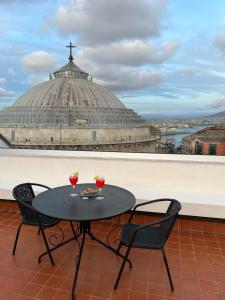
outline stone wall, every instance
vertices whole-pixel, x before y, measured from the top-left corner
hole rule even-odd
[[[151,140],[160,139],[159,135],[153,130],[149,127],[145,127],[125,128],[121,127],[109,128],[79,128],[81,129],[73,128],[35,128],[13,127],[4,127],[0,128],[0,133],[13,144],[34,145],[89,145],[110,144],[133,143],[146,142]]]
[[[17,149],[31,149],[48,150],[52,150],[75,151],[87,151],[110,152],[114,152],[137,153],[155,153],[159,152],[159,150],[160,144],[158,140],[149,140],[151,141],[139,142],[124,143],[110,144],[100,144],[78,145],[55,145],[51,144],[47,145],[36,145],[20,144],[12,145],[11,149],[12,148]]]

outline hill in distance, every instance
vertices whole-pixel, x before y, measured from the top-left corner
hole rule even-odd
[[[221,112],[207,116],[206,118],[225,118],[225,111],[223,111]]]
[[[144,118],[146,120],[183,120],[187,119],[199,118],[203,117],[204,119],[204,115],[200,116],[200,114],[184,114],[180,115],[178,114],[174,115],[170,114],[172,115],[151,114],[147,114],[139,113],[143,119]]]

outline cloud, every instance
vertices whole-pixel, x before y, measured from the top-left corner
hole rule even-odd
[[[16,74],[16,72],[14,68],[9,68],[8,70],[8,74],[11,76],[15,76]]]
[[[192,76],[197,75],[201,72],[199,70],[195,69],[192,67],[185,67],[187,68],[182,68],[174,71],[174,74],[176,74],[180,76]]]
[[[149,88],[154,86],[158,86],[162,81],[163,77],[160,73],[156,72],[145,71],[134,68],[129,68],[119,69],[118,71],[110,72],[111,67],[107,68],[103,67],[99,68],[99,66],[97,71],[96,69],[97,78],[103,78],[99,79],[93,81],[104,87],[113,91],[118,91],[139,90]]]
[[[56,67],[56,58],[55,54],[46,52],[47,51],[36,51],[26,55],[22,58],[21,63],[23,68],[28,69],[34,72],[49,72],[55,69]]]
[[[221,51],[225,54],[225,35],[219,35],[221,36],[217,36],[214,41],[214,45]]]
[[[5,84],[6,80],[5,78],[0,78],[0,86],[3,86]]]
[[[5,89],[0,87],[0,98],[5,97],[10,97],[14,96],[14,93],[10,91],[8,91]]]
[[[22,2],[29,4],[33,3],[31,4],[35,4],[38,2],[35,0],[0,0],[0,5],[3,4],[8,4],[13,3],[11,4],[16,3],[22,3],[20,2],[24,3]]]
[[[148,39],[151,37],[159,37],[162,24],[162,18],[165,14],[165,10],[168,0],[134,0],[112,0],[72,0],[66,5],[61,5],[58,9],[55,16],[46,22],[46,26],[50,29],[55,28],[61,36],[67,36],[75,34],[78,34],[79,45],[94,45],[119,41],[125,39]]]
[[[128,59],[127,57],[122,42],[120,45],[116,44],[111,51],[111,45],[107,46],[98,47],[98,49],[87,47],[79,51],[77,58],[79,66],[84,70],[90,73],[94,78],[94,82],[103,86],[115,92],[119,91],[138,90],[144,90],[142,89],[158,86],[163,80],[163,76],[158,72],[154,72],[146,68],[149,63],[154,61],[158,61],[158,54],[143,58],[139,55],[138,51],[132,54],[127,53]],[[134,48],[132,43],[131,43],[132,46],[131,53]],[[140,66],[144,64],[143,68]]]
[[[25,80],[20,83],[24,84],[28,84],[32,86],[36,85],[40,83],[48,80],[48,77],[44,76],[36,75],[29,75],[26,80]]]
[[[6,82],[6,79],[4,78],[0,78],[0,98],[7,97],[11,97],[15,95],[12,91],[9,91],[7,90],[3,87]]]
[[[150,69],[163,63],[167,60],[175,53],[178,46],[177,42],[171,40],[158,42],[157,40],[151,41],[152,38],[161,37],[161,30],[165,25],[166,15],[166,11],[168,0],[122,0],[69,0],[58,7],[55,15],[47,20],[44,25],[51,31],[53,30],[63,37],[71,36],[76,36],[76,41],[81,48],[76,54],[76,60],[81,68],[94,76],[94,81],[113,91],[143,90],[143,89],[157,86],[162,82],[164,78],[160,72]]]
[[[218,109],[216,108],[225,108],[225,96],[222,96],[218,98],[213,101],[210,105],[210,107]]]
[[[105,63],[125,65],[134,66],[139,66],[149,64],[160,64],[162,63],[174,54],[178,46],[177,42],[168,41],[158,47],[154,46],[154,44],[150,42],[146,42],[138,40],[132,41],[122,41],[118,43],[109,44],[96,47],[83,47],[81,52],[80,50],[77,57],[83,60],[88,60],[93,61],[96,63],[105,64]]]
[[[96,47],[82,47],[76,56],[79,66],[84,70],[91,73],[94,77],[96,82],[113,91],[141,90],[146,88],[158,86],[163,80],[163,76],[158,72],[154,72],[150,70],[152,65],[157,65],[163,63],[173,55],[179,45],[176,42],[168,41],[157,47],[152,43],[138,40],[130,41],[127,40],[116,43],[106,44]]]

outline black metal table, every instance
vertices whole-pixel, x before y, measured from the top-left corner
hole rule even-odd
[[[109,185],[104,186],[103,191],[104,199],[98,200],[94,197],[89,197],[85,199],[78,193],[88,187],[94,188],[95,184],[88,183],[86,184],[77,184],[75,190],[78,194],[76,197],[69,196],[74,192],[71,185],[54,188],[41,193],[34,198],[32,203],[34,208],[40,212],[48,216],[67,221],[80,221],[80,231],[78,235],[71,238],[50,249],[52,251],[73,240],[82,235],[82,239],[76,263],[76,269],[72,289],[72,299],[75,300],[75,291],[81,259],[86,235],[88,235],[94,240],[107,248],[116,254],[124,258],[124,256],[117,252],[117,250],[95,237],[91,232],[91,221],[108,219],[122,214],[129,211],[135,204],[135,196],[127,190],[120,187]],[[44,255],[48,254],[48,251],[39,256],[39,261]],[[131,268],[131,262],[127,259],[128,262]]]

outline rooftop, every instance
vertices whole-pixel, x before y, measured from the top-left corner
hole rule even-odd
[[[126,268],[117,291],[113,291],[113,284],[120,266],[121,259],[105,249],[87,238],[78,281],[77,300],[170,300],[174,299],[185,300],[221,300],[225,298],[225,234],[225,224],[216,222],[179,219],[167,243],[166,250],[176,290],[172,293],[169,288],[160,251],[132,249],[130,258],[133,262],[133,270]],[[18,244],[16,255],[12,257],[12,249],[17,227],[20,222],[20,216],[15,203],[0,201],[0,300],[18,299],[29,300],[33,299],[64,300],[71,300],[71,287],[74,269],[74,258],[78,250],[77,243],[70,243],[54,252],[55,266],[53,268],[46,256],[39,265],[36,258],[44,248],[42,240],[37,234],[37,229],[24,225]],[[108,221],[99,221],[93,224],[92,228],[97,237],[105,239],[115,219]],[[152,220],[155,216],[137,215],[135,222],[140,223]],[[62,221],[61,226],[66,235],[70,234],[69,225]],[[110,244],[118,238],[119,226],[111,236]],[[123,223],[128,216],[124,215],[121,220]]]
[[[137,202],[163,197],[177,198],[182,204],[182,210],[166,246],[167,255],[176,290],[171,294],[161,254],[157,251],[133,249],[130,257],[133,262],[133,270],[125,269],[117,291],[113,291],[113,285],[122,260],[87,237],[83,254],[76,295],[76,300],[221,300],[225,300],[225,224],[224,185],[225,157],[181,155],[166,155],[130,153],[75,152],[65,151],[17,150],[0,149],[0,162],[3,172],[0,181],[0,199],[12,199],[12,187],[21,182],[30,181],[43,183],[51,187],[68,184],[68,174],[76,168],[80,173],[79,182],[85,182],[93,180],[94,175],[103,174],[107,183],[120,186],[126,188],[135,194]],[[60,299],[64,300],[71,299],[71,288],[75,265],[75,257],[78,252],[77,242],[68,244],[53,253],[56,265],[52,267],[47,257],[43,258],[41,264],[36,263],[38,256],[44,249],[43,241],[37,233],[37,229],[26,225],[22,228],[15,257],[11,255],[17,228],[20,222],[20,216],[15,202],[3,200],[0,203],[0,300],[38,300],[42,299],[55,300]],[[108,233],[117,220],[116,218],[106,221],[93,222],[92,228],[96,237],[105,240]],[[139,224],[153,220],[158,216],[151,208],[146,208],[146,212],[137,215],[134,221]],[[109,238],[110,245],[116,245],[120,227],[119,225]],[[61,221],[60,226],[63,230],[66,238],[72,233],[67,223]],[[122,224],[126,220],[128,215],[124,215],[120,220]],[[48,230],[48,234],[59,232]],[[160,206],[155,212],[161,212]]]

